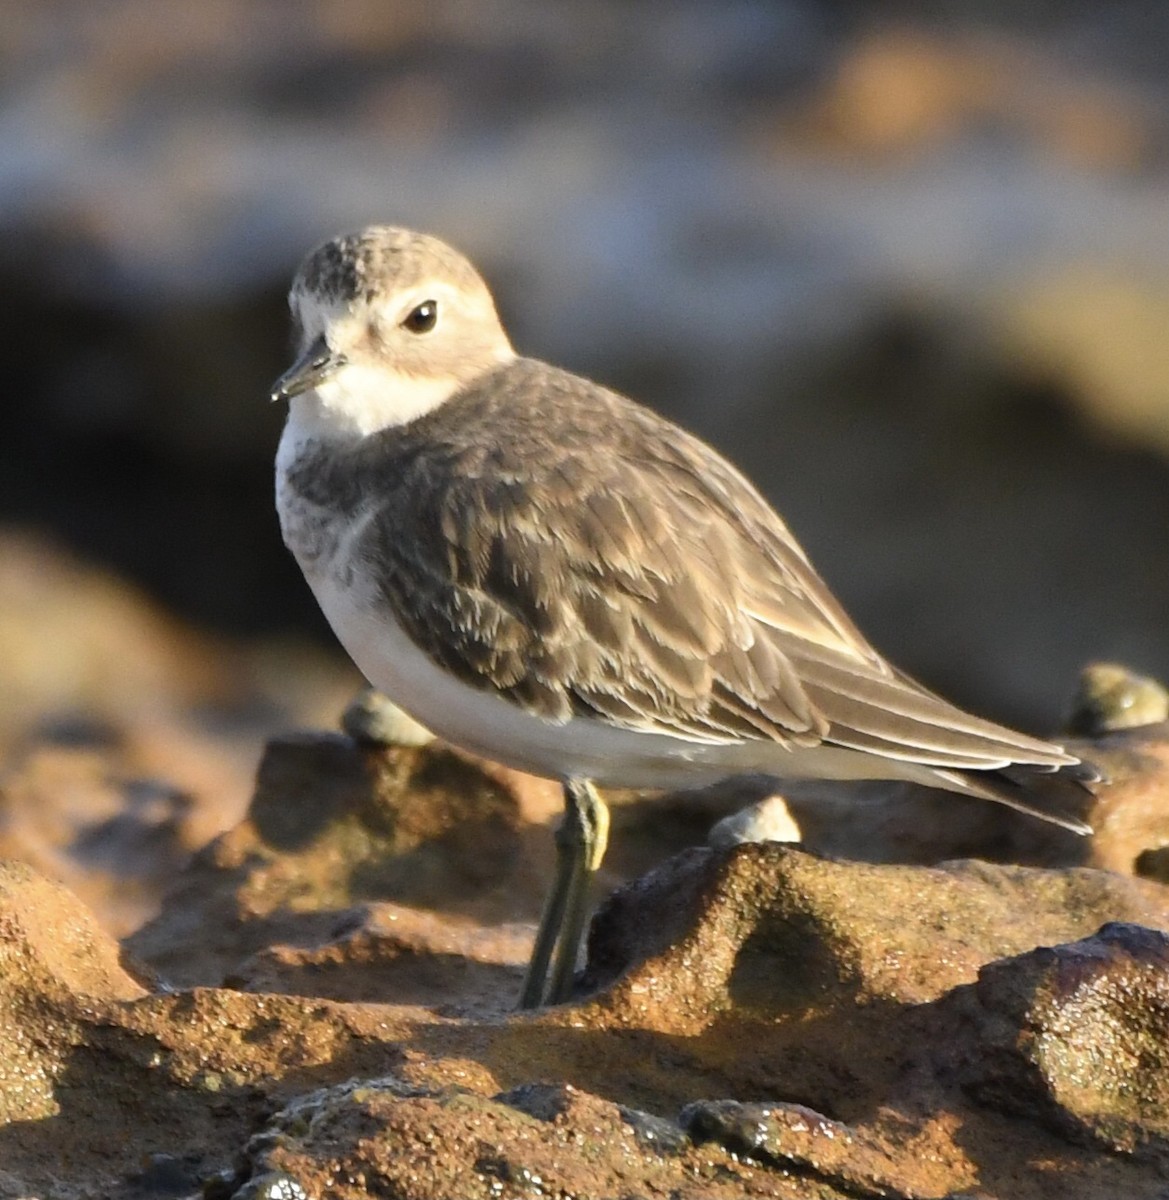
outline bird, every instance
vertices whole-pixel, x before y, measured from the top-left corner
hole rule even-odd
[[[1065,748],[966,713],[889,664],[859,632],[775,510],[745,475],[706,442],[616,391],[513,350],[486,281],[465,256],[434,236],[390,225],[374,225],[327,240],[303,258],[289,292],[296,358],[270,390],[288,409],[276,456],[276,502],[283,537],[340,642],[369,682],[438,736],[469,752],[561,783],[566,811],[556,833],[557,867],[520,995],[521,1009],[569,999],[588,908],[588,885],[608,846],[608,811],[597,787],[671,789],[749,773],[782,779],[902,780],[1006,805],[1084,835],[1092,829],[1067,809],[1085,800],[1100,771]]]

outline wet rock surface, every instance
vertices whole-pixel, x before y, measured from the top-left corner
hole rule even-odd
[[[984,1019],[983,1057],[969,1065],[968,1088],[982,1103],[1043,1121],[1064,1134],[1122,1153],[1154,1158],[1163,1167],[1169,1167],[1169,937],[1163,931],[1132,924],[1109,923],[1088,939],[1055,948],[1041,947],[1013,959],[984,966],[972,996]]]

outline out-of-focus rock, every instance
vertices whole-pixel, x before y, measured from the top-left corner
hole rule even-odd
[[[1109,663],[1094,663],[1084,669],[1065,724],[1068,732],[1079,737],[1095,737],[1120,730],[1165,723],[1169,718],[1169,692],[1159,681],[1137,674],[1121,664]]]
[[[1169,293],[1162,270],[1131,269],[1112,273],[1098,264],[1072,261],[1056,272],[1039,271],[1004,292],[999,315],[1002,337],[1015,363],[1033,377],[1057,386],[1097,424],[1130,443],[1169,452],[1169,359],[1159,335],[1169,320]]]
[[[21,858],[67,884],[90,904],[105,927],[120,937],[157,912],[162,892],[189,854],[241,818],[250,797],[258,743],[279,727],[332,720],[352,691],[357,674],[311,648],[270,644],[251,645],[198,632],[167,615],[139,589],[40,536],[0,529],[0,854]]]
[[[794,843],[802,841],[801,830],[792,815],[784,796],[772,795],[722,819],[713,826],[707,838],[708,844],[715,848],[723,848],[744,842],[772,841]]]
[[[341,717],[341,730],[358,742],[384,746],[424,746],[434,740],[434,734],[414,719],[375,688],[369,687],[363,689],[347,706]]]
[[[204,829],[191,796],[159,780],[118,775],[107,751],[39,748],[0,787],[0,856],[18,859],[63,882],[100,915],[105,929],[116,936],[128,934],[157,912],[163,892],[193,852],[212,830]]]
[[[168,616],[134,587],[113,575],[85,564],[61,548],[26,533],[0,528],[0,660],[3,682],[0,692],[0,739],[5,742],[16,733],[25,733],[47,718],[81,714],[88,722],[119,724],[167,709],[172,712],[197,704],[210,705],[229,696],[231,659],[224,644],[197,634]]]
[[[1169,844],[1169,722],[1110,732],[1089,742],[1075,741],[1070,748],[1091,757],[1106,775],[1106,782],[1094,786],[1095,800],[1085,816],[1095,831],[1092,837],[1083,841],[1083,863],[1127,874],[1157,875],[1148,865],[1150,855]]]
[[[812,100],[786,129],[809,141],[870,160],[916,160],[941,143],[953,142],[990,122],[1019,139],[1032,141],[1066,164],[1106,170],[1127,170],[1141,165],[1155,148],[1157,123],[1151,111],[1126,89],[1071,80],[1033,47],[1020,42],[937,31],[898,23],[892,27],[869,29],[854,42]]]
[[[583,1],[557,21],[532,21],[525,0],[484,7],[438,6],[420,22],[399,7],[340,2],[327,18],[287,21],[278,0],[239,0],[230,23],[191,13],[177,0],[115,0],[109,21],[94,21],[84,5],[22,3],[6,14],[7,135],[0,290],[22,299],[0,315],[0,340],[29,349],[11,363],[1,468],[6,512],[50,529],[146,584],[178,612],[224,628],[323,628],[273,527],[270,465],[282,413],[261,399],[286,350],[285,292],[294,263],[319,238],[368,217],[427,227],[466,248],[493,281],[519,348],[602,377],[717,439],[775,499],[862,627],[899,663],[987,714],[1040,722],[1086,653],[1129,653],[1165,670],[1165,467],[1142,447],[1163,445],[1167,102],[1151,53],[1167,28],[1159,5],[1116,0],[1110,18],[1037,19],[1027,6],[840,15],[817,0],[650,7],[617,21],[605,0]],[[1120,446],[1097,433],[1120,419],[1140,444]],[[303,189],[306,163],[327,175],[329,187]]]
[[[481,926],[535,919],[549,876],[549,839],[541,824],[559,807],[559,790],[499,769],[488,770],[444,747],[363,747],[342,735],[288,735],[270,742],[258,771],[255,794],[246,819],[199,854],[168,897],[161,915],[128,939],[133,952],[177,985],[220,983],[227,974],[245,980],[289,981],[294,974],[308,987],[316,977],[326,995],[368,995],[373,984],[359,981],[362,966],[383,979],[380,964],[402,967],[426,948],[432,966],[401,973],[402,993],[418,999],[420,987],[434,1003],[453,998],[447,990],[458,977],[475,990],[478,976],[502,979],[516,972],[527,950],[527,934],[485,934]],[[449,973],[434,966],[448,956],[466,962]],[[358,974],[348,982],[336,968],[346,963]],[[444,914],[441,921],[402,906]],[[385,900],[401,907],[376,910]]]
[[[1149,1155],[1169,1171],[1169,936],[1138,925],[1110,924],[1083,941],[1051,948],[1045,947],[983,967],[968,1000],[977,1007],[983,1033],[967,1071],[968,1086],[980,1101],[1000,1110],[1035,1118],[1068,1135],[1119,1153]]]

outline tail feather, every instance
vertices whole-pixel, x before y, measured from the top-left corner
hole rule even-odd
[[[1087,784],[1103,780],[1102,773],[1090,762],[1076,762],[1055,769],[1018,765],[992,771],[967,771],[935,769],[933,773],[944,787],[995,802],[1084,836],[1090,836],[1095,830],[1074,812],[1082,809],[1093,794]]]

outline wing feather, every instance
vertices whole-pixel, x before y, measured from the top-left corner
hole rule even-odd
[[[629,729],[715,742],[767,738],[786,746],[831,742],[885,757],[946,768],[990,770],[1018,762],[1056,767],[1076,761],[1058,748],[967,715],[889,667],[856,629],[773,510],[745,477],[701,442],[617,394],[530,360],[520,360],[402,430],[391,431],[369,456],[370,487],[390,497],[367,528],[363,548],[413,639],[439,663],[462,679],[554,722],[585,714]]]

